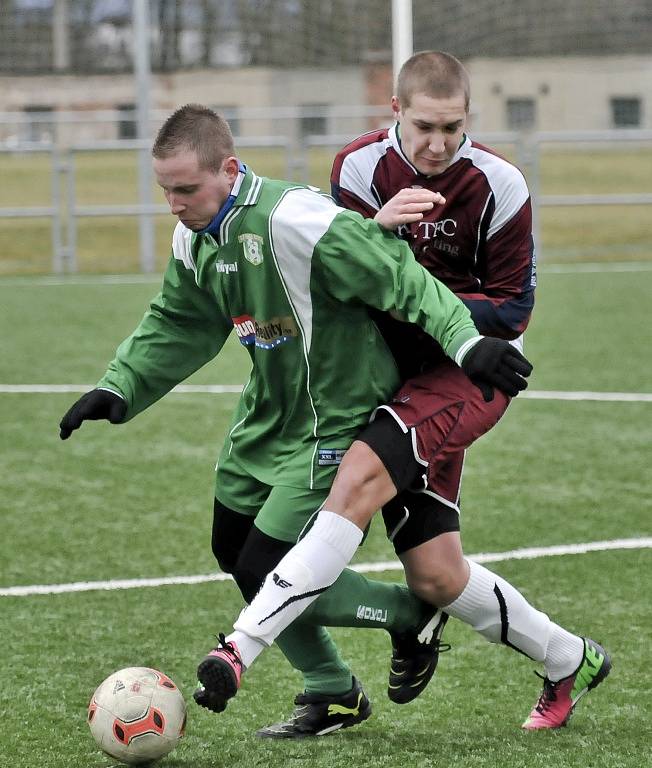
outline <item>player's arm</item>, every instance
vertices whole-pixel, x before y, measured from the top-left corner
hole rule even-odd
[[[534,244],[532,236],[532,219],[530,197],[527,197],[514,213],[505,205],[502,211],[499,200],[488,224],[486,236],[479,249],[478,260],[482,267],[482,289],[476,293],[463,293],[457,294],[469,309],[476,325],[482,334],[508,339],[514,339],[521,335],[527,326],[534,306],[534,292],[536,284],[536,276]],[[524,189],[522,196],[528,195]]]
[[[417,263],[408,245],[372,221],[333,205],[332,200],[307,189],[293,189],[286,194],[276,207],[270,221],[271,236],[283,250],[286,266],[295,262],[295,267],[289,271],[296,287],[303,286],[305,290],[317,290],[341,303],[360,303],[384,311],[393,310],[405,320],[417,324],[437,340],[446,353],[477,383],[482,382],[488,386],[483,392],[488,400],[492,395],[491,387],[496,386],[511,397],[526,387],[525,377],[532,371],[529,362],[506,341],[480,337],[466,307],[452,292]],[[310,260],[309,271],[305,271],[305,258]]]
[[[218,354],[233,325],[219,310],[214,298],[196,284],[194,271],[186,267],[179,259],[172,257],[167,268],[161,292],[151,303],[139,326],[118,348],[116,355],[98,386],[116,390],[123,395],[128,405],[125,421],[153,403]]]
[[[332,225],[318,243],[313,268],[328,292],[340,301],[363,303],[383,311],[393,310],[404,320],[417,324],[438,341],[452,359],[463,344],[479,335],[467,309],[448,288],[429,274],[415,259],[408,245],[376,224],[349,211],[341,211],[334,219]]]
[[[392,311],[407,321],[415,323],[437,340],[448,356],[452,358],[482,390],[486,401],[493,397],[493,386],[512,397],[527,386],[525,379],[531,372],[532,366],[520,353],[503,340],[484,338],[478,332],[466,307],[445,285],[435,278],[416,261],[408,245],[372,222],[348,211],[341,211],[317,245],[313,268],[315,275],[333,296],[343,302],[359,301],[383,311]]]
[[[114,423],[125,422],[159,399],[217,354],[223,345],[232,327],[231,323],[219,311],[212,297],[196,285],[194,272],[173,256],[170,260],[159,295],[153,300],[139,325],[129,337],[121,343],[105,374],[92,391],[86,394],[72,406],[61,421],[61,438],[65,439],[86,420],[106,419]]]

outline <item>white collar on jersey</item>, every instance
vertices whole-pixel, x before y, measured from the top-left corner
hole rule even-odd
[[[409,161],[402,148],[400,138],[400,123],[396,122],[388,131],[388,135],[392,146],[399,156],[412,170],[417,175],[423,176],[413,164]],[[447,169],[443,173],[461,158],[468,156],[471,145],[471,140],[467,134],[464,134],[461,142]],[[442,174],[434,174],[432,176],[440,175]],[[425,178],[432,178],[429,175]]]

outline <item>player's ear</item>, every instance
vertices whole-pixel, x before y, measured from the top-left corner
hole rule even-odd
[[[395,119],[398,119],[401,110],[401,106],[398,97],[394,95],[391,100],[391,106],[394,113]]]
[[[225,174],[229,182],[229,183],[233,183],[236,179],[239,172],[239,162],[236,156],[230,156],[225,159],[222,164],[222,170]]]

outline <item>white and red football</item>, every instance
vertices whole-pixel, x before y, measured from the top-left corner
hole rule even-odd
[[[122,762],[134,765],[158,760],[173,750],[183,735],[186,721],[186,705],[181,693],[173,681],[159,670],[143,667],[130,667],[115,672],[100,684],[91,698],[88,709],[88,723],[94,739],[104,752]]]

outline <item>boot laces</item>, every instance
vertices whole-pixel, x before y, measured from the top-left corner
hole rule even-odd
[[[552,681],[535,671],[536,675],[543,680],[543,690],[539,698],[535,708],[540,714],[544,714],[557,700],[557,696],[556,691],[559,684]]]
[[[227,642],[224,633],[220,633],[216,636],[218,641],[217,649],[225,651],[231,659],[232,661],[236,663],[242,668],[242,661],[232,642]]]
[[[428,644],[415,643],[410,643],[409,650],[404,643],[399,640],[393,645],[394,658],[397,662],[401,662],[412,656],[414,652],[419,653],[423,653],[440,654],[451,650],[451,644],[435,640]]]

